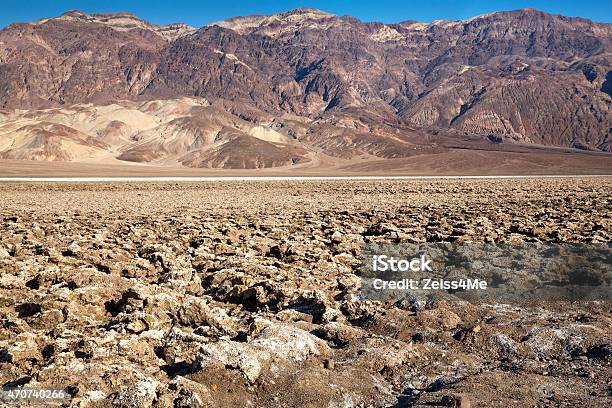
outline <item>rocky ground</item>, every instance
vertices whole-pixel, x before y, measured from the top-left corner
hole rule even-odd
[[[367,242],[499,241],[610,242],[612,235],[612,178],[572,179],[469,180],[390,182],[253,182],[178,184],[2,184],[0,190],[0,385],[66,389],[70,395],[62,404],[80,407],[400,407],[404,406],[507,407],[609,407],[612,402],[612,320],[609,303],[475,304],[461,302],[425,304],[383,304],[359,299],[355,291],[360,282],[355,273],[361,245]]]

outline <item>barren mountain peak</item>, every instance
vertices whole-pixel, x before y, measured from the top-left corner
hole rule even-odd
[[[63,13],[62,16],[78,16],[85,15],[88,13],[85,13],[77,9],[71,9],[73,10],[69,10]]]
[[[76,21],[92,23],[102,23],[110,26],[114,28],[133,28],[136,26],[150,27],[154,25],[130,13],[124,12],[90,14],[77,10],[70,10],[57,17],[42,19],[37,22],[40,24],[52,21],[63,21],[65,22]]]
[[[127,31],[138,28],[153,31],[170,41],[171,40],[195,31],[193,27],[183,23],[174,23],[161,26],[142,19],[131,13],[127,12],[100,13],[90,14],[77,10],[69,10],[58,17],[39,20],[36,24],[42,24],[50,21],[77,22],[81,22],[99,24],[103,24],[119,31]]]
[[[483,20],[488,18],[509,19],[520,17],[529,18],[554,19],[560,19],[593,23],[591,20],[580,17],[569,17],[550,13],[534,8],[523,8],[521,9],[493,12],[475,16],[462,21],[469,22],[477,20]],[[596,23],[598,24],[607,25],[604,23]]]
[[[88,21],[119,21],[122,19],[126,19],[145,22],[146,21],[128,12],[97,13],[91,14],[77,10],[69,10],[64,13],[60,16],[56,18],[60,20],[77,19]]]
[[[294,9],[284,12],[268,15],[256,15],[236,17],[208,24],[212,26],[218,26],[242,33],[255,30],[273,24],[294,25],[298,25],[308,21],[314,21],[334,17],[333,14],[316,9],[303,7]]]
[[[333,16],[333,14],[315,8],[301,7],[300,8],[296,8],[288,11],[286,12],[279,13],[279,15],[295,15],[302,14],[319,15],[323,17],[326,17]]]

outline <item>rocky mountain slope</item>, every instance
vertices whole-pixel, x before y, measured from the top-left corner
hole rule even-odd
[[[165,164],[183,164],[193,167],[255,168],[289,165],[308,160],[306,150],[292,138],[270,126],[262,126],[231,113],[220,103],[211,104],[203,98],[185,98],[132,103],[127,101],[106,105],[79,104],[64,108],[36,110],[5,110],[0,122],[0,159],[27,159],[53,161],[87,161],[114,158],[130,162],[153,162]],[[260,113],[259,120],[273,120],[271,116]]]
[[[109,116],[106,130],[95,127],[94,133],[82,128],[98,119],[82,116],[83,124],[76,126],[84,135],[71,137],[71,143],[86,147],[88,158],[99,148],[120,159],[146,162],[173,159],[187,166],[222,167],[269,167],[303,163],[316,153],[335,158],[374,156],[381,158],[407,157],[421,151],[432,151],[467,138],[482,140],[481,148],[494,149],[499,145],[519,144],[567,147],[612,152],[612,25],[547,14],[533,9],[494,13],[462,21],[404,22],[397,24],[368,23],[311,9],[299,9],[274,15],[238,17],[196,29],[180,24],[157,26],[126,13],[89,15],[74,10],[56,18],[11,25],[0,32],[0,106],[10,112],[0,114],[1,126],[12,125],[16,110],[38,110],[19,115],[45,116],[49,109],[86,110],[109,110],[115,105],[123,106],[153,102],[164,105],[189,97],[207,106],[196,106],[180,117],[157,116],[158,128],[130,124]],[[20,137],[4,131],[0,145],[2,157],[54,160],[79,159],[83,154],[31,154],[16,150],[12,140]],[[62,131],[49,133],[49,125],[37,124],[30,138],[66,138]],[[100,108],[82,108],[91,103]]]

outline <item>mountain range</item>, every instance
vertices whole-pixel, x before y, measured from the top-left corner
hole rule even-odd
[[[0,159],[59,161],[114,161],[206,168],[256,168],[315,166],[322,163],[401,159],[459,149],[486,151],[527,151],[534,149],[612,153],[612,25],[550,14],[532,9],[492,13],[461,21],[374,23],[305,8],[277,14],[236,17],[196,29],[185,24],[155,25],[128,13],[90,14],[72,10],[60,16],[28,23],[15,23],[0,31]]]

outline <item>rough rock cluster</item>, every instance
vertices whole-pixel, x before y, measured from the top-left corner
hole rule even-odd
[[[378,302],[361,300],[356,294],[360,281],[355,272],[363,242],[505,241],[610,242],[612,207],[609,178],[555,179],[383,182],[248,182],[181,184],[5,184],[0,187],[0,385],[66,389],[70,395],[63,404],[78,407],[271,407],[432,406],[609,406],[612,321],[608,302],[575,303],[485,304],[462,302]]]

